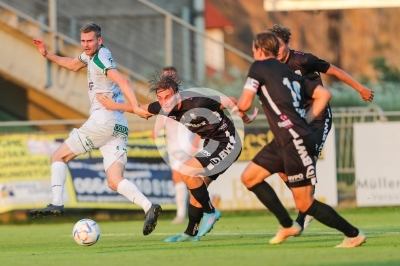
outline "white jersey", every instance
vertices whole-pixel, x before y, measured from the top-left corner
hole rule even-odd
[[[105,109],[103,105],[96,99],[96,94],[101,93],[108,93],[113,100],[118,103],[124,103],[124,98],[122,92],[118,85],[111,80],[106,76],[106,71],[110,69],[116,69],[116,65],[112,57],[111,53],[105,46],[101,45],[99,51],[91,58],[83,52],[78,58],[82,62],[87,65],[88,89],[89,87],[88,93],[91,104],[90,113],[91,114],[96,110]]]

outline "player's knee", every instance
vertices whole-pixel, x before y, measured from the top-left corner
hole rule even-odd
[[[296,208],[301,212],[306,213],[306,212],[310,207],[312,203],[313,202],[307,199],[305,200],[296,200]]]
[[[247,187],[245,188],[250,188],[254,186],[255,185],[254,181],[254,177],[250,174],[245,172],[243,174],[242,172],[241,179],[242,183]]]
[[[108,186],[111,190],[116,191],[118,190],[118,186],[119,182],[118,183],[113,180],[109,180],[108,182]]]

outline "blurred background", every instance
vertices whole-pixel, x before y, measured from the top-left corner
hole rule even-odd
[[[343,69],[364,85],[376,91],[373,103],[364,102],[352,88],[327,76],[322,76],[325,85],[332,93],[331,105],[333,109],[334,127],[330,134],[332,145],[327,145],[325,154],[318,166],[318,177],[329,176],[329,182],[320,184],[325,190],[316,196],[333,206],[377,206],[400,205],[400,179],[395,166],[400,163],[400,143],[396,134],[400,129],[400,47],[395,41],[400,29],[400,2],[387,0],[338,0],[334,1],[314,0],[116,0],[71,0],[67,1],[47,0],[0,0],[0,59],[0,215],[3,221],[17,217],[26,218],[26,209],[41,207],[51,199],[50,188],[49,155],[74,127],[79,127],[87,118],[90,105],[86,92],[86,68],[75,74],[47,61],[38,52],[31,38],[36,37],[44,40],[50,52],[63,56],[76,57],[81,53],[79,29],[86,23],[93,21],[101,26],[105,45],[110,49],[120,72],[131,80],[139,101],[146,104],[156,98],[147,92],[147,82],[156,71],[160,72],[163,66],[175,66],[179,71],[184,87],[206,87],[217,90],[229,96],[240,96],[252,58],[251,46],[253,35],[279,24],[289,27],[292,33],[290,45],[292,49],[309,52]],[[216,184],[215,196],[223,210],[261,209],[252,195],[237,184],[242,168],[262,146],[273,138],[264,117],[261,113],[256,122],[246,127],[244,134],[244,153],[223,184]],[[74,209],[132,209],[136,208],[118,198],[107,188],[101,171],[83,172],[75,165],[69,165],[70,171],[67,182],[66,207]],[[128,175],[149,197],[166,205],[166,209],[174,209],[174,193],[169,170],[164,166],[160,168],[133,166],[127,169]],[[129,160],[162,165],[161,157],[154,153],[155,146],[151,137],[154,120],[141,120],[131,114],[126,114],[131,131]],[[76,158],[90,164],[98,163],[101,159],[98,152]],[[274,187],[282,197],[290,198],[276,179]],[[285,206],[294,207],[288,198]]]

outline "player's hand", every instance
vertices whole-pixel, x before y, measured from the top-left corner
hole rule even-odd
[[[138,115],[142,118],[146,119],[146,120],[154,115],[150,113],[145,110],[140,108],[139,106],[138,108],[136,108],[134,109],[134,113]]]
[[[361,97],[364,101],[372,102],[374,98],[374,91],[369,89],[365,87],[364,88],[360,93]]]
[[[105,108],[109,110],[114,110],[112,109],[115,103],[114,101],[108,94],[104,93],[98,93],[97,95],[96,93],[96,98]]]
[[[258,112],[258,108],[256,106],[254,109],[254,112],[250,117],[245,113],[241,111],[239,112],[239,116],[242,117],[243,122],[246,124],[252,123],[255,119],[257,116]]]
[[[35,38],[34,37],[33,42],[36,46],[37,44],[38,49],[42,56],[46,56],[48,53],[45,45],[43,41],[39,39]]]

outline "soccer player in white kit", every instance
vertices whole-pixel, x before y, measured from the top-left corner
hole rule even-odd
[[[109,187],[113,190],[124,196],[129,200],[142,207],[145,212],[145,221],[142,234],[148,235],[155,229],[158,217],[162,209],[160,205],[151,203],[135,184],[123,178],[124,167],[127,161],[126,151],[128,134],[128,124],[122,112],[106,110],[96,99],[96,94],[107,94],[117,102],[124,102],[123,95],[127,98],[135,113],[143,118],[147,118],[151,115],[139,108],[136,97],[129,81],[119,73],[113,60],[110,51],[102,44],[101,29],[96,23],[88,23],[81,28],[81,44],[84,51],[78,58],[61,57],[48,52],[42,40],[33,39],[34,44],[38,46],[39,52],[47,59],[69,70],[77,71],[87,66],[88,86],[88,93],[91,104],[90,117],[79,129],[73,129],[67,139],[51,156],[51,181],[53,200],[47,207],[31,211],[32,218],[41,218],[48,215],[59,216],[64,214],[63,195],[67,168],[66,163],[77,156],[98,148],[102,153],[104,160],[104,166]]]

